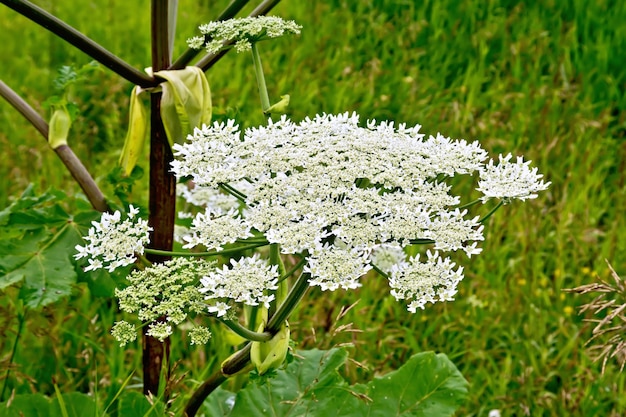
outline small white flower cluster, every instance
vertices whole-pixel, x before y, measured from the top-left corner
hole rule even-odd
[[[235,50],[238,52],[246,51],[251,49],[252,43],[257,42],[265,38],[276,38],[288,34],[299,34],[302,27],[293,21],[287,21],[275,16],[259,16],[255,17],[238,18],[222,21],[217,21],[199,26],[200,32],[205,36],[198,36],[190,38],[187,42],[189,47],[195,49],[199,49],[205,47],[208,53],[214,54],[220,51],[226,43],[235,42]]]
[[[188,234],[181,238],[185,242],[184,249],[192,248],[199,245],[204,245],[207,250],[223,250],[222,245],[232,243],[238,240],[254,236],[251,232],[251,226],[245,223],[236,209],[232,209],[223,214],[214,212],[209,208],[203,213],[198,213],[194,219]]]
[[[544,175],[539,174],[536,167],[531,169],[529,166],[532,161],[524,161],[522,157],[517,157],[516,163],[510,162],[513,155],[509,154],[504,157],[499,154],[499,164],[495,165],[493,159],[480,170],[480,178],[479,185],[477,189],[484,194],[483,201],[493,198],[499,198],[503,199],[505,203],[513,199],[521,199],[519,200],[533,199],[537,197],[537,192],[546,190],[551,183],[545,183],[542,179]]]
[[[500,186],[512,177],[508,159],[496,167],[483,164],[488,156],[478,143],[450,139],[441,135],[425,137],[420,131],[421,126],[409,127],[386,122],[369,121],[366,127],[360,127],[357,114],[320,115],[297,124],[284,117],[263,127],[247,129],[242,137],[234,121],[196,128],[186,144],[174,144],[176,160],[171,166],[178,178],[191,177],[198,187],[214,187],[246,181],[253,185],[242,197],[247,206],[237,224],[218,224],[205,213],[195,226],[195,238],[187,244],[217,247],[225,236],[234,239],[233,228],[248,233],[253,229],[263,234],[269,242],[279,244],[283,254],[305,253],[309,261],[304,270],[311,274],[310,284],[329,290],[359,287],[358,279],[369,270],[383,247],[399,249],[416,242],[432,243],[437,251],[463,251],[469,256],[480,253],[477,243],[483,240],[483,227],[478,217],[468,218],[468,211],[459,209],[460,198],[450,194],[450,186],[443,180],[458,175],[479,172],[484,185],[479,188],[488,198],[526,198],[549,185],[538,182],[536,170],[518,176],[528,180],[513,194]],[[397,298],[409,300],[411,312],[429,302],[451,299],[462,273],[460,269],[454,272],[449,259],[442,260],[436,251],[421,265],[416,257],[407,263],[402,255],[397,254],[397,262],[376,267],[384,272],[391,271],[394,293]],[[219,304],[219,313],[225,313],[226,305]],[[419,285],[410,283],[420,275]]]
[[[146,221],[136,216],[140,211],[131,205],[126,219],[122,220],[120,211],[116,211],[112,214],[103,212],[100,222],[92,222],[93,226],[83,240],[90,242],[84,246],[77,245],[75,248],[78,253],[74,255],[74,259],[88,258],[89,265],[83,270],[88,271],[104,268],[111,272],[117,268],[135,263],[136,258],[135,254],[143,254],[145,245],[149,244],[149,233],[152,229]]]
[[[256,306],[262,303],[267,309],[275,296],[268,293],[278,288],[278,265],[270,266],[268,262],[256,256],[250,257],[245,257],[238,261],[231,258],[231,265],[223,265],[223,268],[211,271],[200,280],[201,285],[200,292],[205,294],[205,300],[218,300],[215,305],[209,306],[208,311],[212,313],[217,313],[218,318],[225,315],[230,306],[225,300],[243,303],[250,306]]]
[[[402,262],[392,266],[389,276],[389,284],[392,289],[391,293],[396,299],[409,301],[408,310],[415,313],[417,308],[423,309],[426,303],[434,303],[438,301],[452,301],[457,291],[457,285],[463,278],[463,268],[453,269],[456,265],[448,258],[442,259],[437,253],[428,251],[426,262],[419,262],[419,256],[410,258],[408,262]]]

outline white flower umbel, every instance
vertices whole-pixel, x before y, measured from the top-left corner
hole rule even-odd
[[[267,261],[256,256],[241,258],[239,261],[232,259],[229,265],[225,265],[221,268],[210,272],[201,279],[200,293],[203,293],[206,300],[218,300],[215,304],[208,307],[209,312],[215,312],[219,318],[230,308],[226,301],[240,302],[250,306],[256,306],[261,304],[269,308],[270,302],[274,299],[274,295],[268,293],[277,289],[278,277],[278,265],[271,266]]]
[[[537,192],[546,190],[550,186],[550,182],[545,183],[542,179],[543,175],[539,174],[536,167],[531,169],[529,166],[532,161],[524,161],[522,157],[517,157],[516,162],[510,162],[513,156],[509,154],[504,157],[499,154],[499,164],[495,165],[493,159],[480,170],[480,180],[477,190],[484,194],[483,201],[493,198],[502,199],[506,203],[513,199],[518,199],[523,200],[537,198]]]
[[[299,34],[302,27],[293,21],[287,21],[275,16],[259,16],[255,17],[239,18],[221,21],[217,21],[199,26],[200,32],[205,36],[196,36],[187,40],[189,48],[199,49],[204,46],[208,52],[213,54],[219,52],[228,42],[235,42],[235,51],[240,52],[251,50],[251,44],[267,38],[276,38],[288,34]]]
[[[283,254],[305,253],[308,263],[304,270],[311,274],[310,284],[329,290],[358,287],[360,277],[372,268],[370,254],[386,243],[402,248],[415,243],[430,244],[438,251],[463,251],[470,256],[481,252],[477,244],[483,240],[483,227],[478,217],[460,209],[461,199],[451,193],[450,178],[489,170],[484,163],[488,156],[478,143],[450,139],[439,134],[427,137],[419,131],[422,126],[409,127],[388,122],[368,122],[366,127],[359,126],[359,115],[345,113],[338,115],[321,115],[295,123],[284,116],[261,127],[247,129],[242,135],[233,121],[218,123],[195,130],[185,144],[174,144],[175,161],[171,168],[178,178],[190,177],[198,187],[227,188],[241,181],[252,183],[252,189],[237,195],[246,202],[241,219],[241,230],[258,230],[271,244],[277,244]],[[194,225],[198,231],[204,227],[215,236],[219,235],[221,228],[211,227],[212,218],[204,216]],[[396,265],[396,275],[408,265],[401,256]],[[215,313],[225,314],[228,304],[213,307]],[[535,185],[528,184],[525,196],[534,193]],[[223,304],[236,297],[217,297]],[[213,246],[226,243],[216,237]],[[445,268],[448,263],[427,262]],[[382,271],[391,270],[392,265],[384,265]],[[412,311],[419,304],[411,303]]]
[[[208,250],[223,250],[222,245],[233,243],[238,239],[244,239],[254,235],[250,232],[251,227],[240,217],[236,209],[232,209],[226,213],[222,214],[212,212],[212,209],[207,209],[205,213],[199,213],[194,219],[188,235],[181,237],[186,243],[183,248],[192,248],[199,245],[203,245]]]
[[[428,251],[426,262],[419,262],[419,256],[410,258],[409,261],[392,266],[389,278],[389,284],[392,289],[391,294],[398,300],[404,300],[408,302],[408,311],[415,313],[417,308],[423,309],[426,304],[441,301],[452,301],[457,291],[457,285],[463,278],[463,268],[459,267],[454,271],[455,264],[448,258],[442,259],[437,252]]]
[[[83,239],[88,242],[85,246],[76,245],[75,249],[78,253],[74,255],[77,260],[87,256],[89,264],[84,270],[87,271],[105,268],[110,272],[119,267],[129,265],[135,262],[136,258],[135,254],[144,254],[144,248],[149,242],[149,232],[153,229],[148,226],[147,221],[137,217],[138,209],[130,205],[126,218],[122,220],[122,214],[118,211],[112,214],[108,213],[103,213],[99,222],[93,222],[88,234]]]

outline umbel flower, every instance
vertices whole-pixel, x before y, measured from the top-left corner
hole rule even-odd
[[[226,43],[235,42],[235,51],[240,52],[246,51],[251,49],[253,43],[257,42],[266,38],[276,38],[288,34],[299,34],[302,27],[293,21],[286,21],[279,17],[273,16],[258,16],[256,17],[250,17],[233,19],[222,21],[216,21],[203,25],[199,26],[200,32],[205,36],[198,36],[188,39],[188,44],[190,48],[198,49],[205,47],[208,53],[214,54],[220,51]]]
[[[199,290],[197,277],[207,274],[214,268],[214,263],[201,260],[195,260],[184,258],[176,258],[161,264],[155,264],[143,270],[136,270],[131,273],[128,278],[129,285],[123,289],[116,289],[115,294],[119,301],[120,310],[130,313],[137,313],[139,320],[146,322],[152,322],[147,334],[162,340],[169,336],[172,332],[172,326],[182,323],[187,317],[188,311],[199,313],[204,311],[203,297]],[[132,335],[135,328],[126,322],[121,321],[117,323],[112,333],[122,344],[133,340]],[[204,332],[196,330],[193,334],[201,334]]]
[[[282,254],[304,253],[308,261],[304,271],[311,273],[310,284],[328,290],[356,288],[360,285],[359,278],[372,268],[388,276],[394,297],[409,301],[410,312],[436,301],[451,300],[462,277],[462,267],[454,270],[452,261],[440,257],[439,251],[463,251],[469,256],[480,253],[477,243],[483,240],[483,227],[478,218],[459,208],[460,198],[451,194],[446,180],[455,176],[480,173],[479,189],[487,199],[500,198],[507,200],[535,198],[537,192],[550,186],[520,158],[513,164],[508,157],[500,159],[500,165],[485,164],[488,154],[478,143],[450,139],[439,134],[427,137],[419,131],[422,126],[409,127],[386,122],[369,121],[365,127],[360,127],[358,115],[345,113],[338,115],[319,115],[296,124],[284,116],[276,122],[269,120],[267,126],[247,129],[242,135],[234,121],[218,123],[195,130],[186,143],[174,145],[176,159],[171,168],[178,178],[191,177],[196,186],[204,188],[226,188],[246,204],[242,217],[227,215],[228,222],[215,221],[221,217],[206,214],[194,224],[195,230],[188,244],[216,248],[253,231],[263,234],[268,241],[280,245]],[[380,248],[402,248],[415,243],[431,243],[435,251],[429,253],[424,263],[417,257],[407,260],[398,255],[396,264],[387,263],[380,269],[372,260],[380,258]],[[245,193],[237,191],[236,184],[251,183]],[[219,309],[218,314],[225,314],[227,304],[220,300]],[[204,283],[209,293],[218,287]],[[520,179],[515,188],[509,184]]]
[[[100,222],[93,222],[88,234],[83,239],[88,242],[85,246],[76,245],[75,249],[78,253],[74,255],[75,259],[88,258],[89,265],[84,269],[87,271],[105,268],[110,272],[119,267],[129,265],[135,262],[136,258],[135,254],[144,254],[144,248],[149,242],[149,233],[152,229],[145,220],[137,217],[138,209],[130,205],[126,218],[122,219],[121,211],[116,211],[112,214],[103,212]]]

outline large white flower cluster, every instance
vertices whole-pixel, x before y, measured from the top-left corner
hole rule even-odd
[[[112,214],[103,212],[100,222],[93,222],[88,234],[83,239],[88,242],[85,246],[76,245],[75,259],[88,258],[89,265],[85,267],[85,271],[106,268],[110,273],[117,268],[135,263],[136,258],[135,254],[144,254],[144,248],[149,242],[149,232],[153,229],[148,226],[147,221],[137,217],[138,209],[130,205],[126,218],[122,219],[121,211],[116,211]]]
[[[419,131],[421,126],[410,127],[371,121],[361,128],[357,114],[320,115],[297,124],[284,117],[265,126],[247,129],[242,136],[234,121],[218,123],[195,130],[186,143],[173,145],[176,158],[171,167],[178,178],[191,177],[197,186],[213,188],[245,181],[253,186],[237,197],[245,199],[246,207],[238,229],[247,233],[253,229],[263,234],[269,242],[279,244],[283,254],[306,253],[309,263],[304,269],[311,274],[310,284],[329,290],[358,287],[358,277],[366,273],[382,247],[404,247],[414,242],[431,243],[437,251],[463,251],[469,256],[481,252],[476,243],[483,240],[483,228],[477,217],[467,217],[467,210],[459,210],[460,198],[450,194],[450,186],[444,180],[460,174],[481,173],[481,190],[487,198],[532,198],[535,192],[547,188],[533,169],[528,175],[527,162],[510,163],[509,158],[502,159],[499,165],[485,164],[488,154],[478,143],[450,139],[439,134],[427,137]],[[418,259],[399,259],[397,266],[385,265],[384,269],[389,270],[395,297],[411,300],[410,311],[429,302],[451,298],[452,289],[462,277],[461,272],[449,272],[450,261],[443,261],[435,251],[425,263],[428,267],[407,269],[407,265],[418,265]],[[222,230],[218,224],[205,216],[208,225],[192,242],[216,248],[215,237],[229,235],[232,243],[234,225],[225,225],[229,230]],[[512,192],[509,184],[516,171],[524,181]],[[419,284],[409,284],[409,280],[417,280]]]

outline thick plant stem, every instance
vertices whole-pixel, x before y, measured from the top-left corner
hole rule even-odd
[[[37,6],[25,0],[0,0],[0,3],[4,4],[44,28],[48,30],[110,69],[125,79],[142,87],[152,87],[158,84],[157,82],[146,74],[133,67],[92,40],[74,28]]]
[[[102,212],[111,211],[103,194],[88,171],[69,146],[63,145],[53,149],[84,192],[94,209]],[[27,103],[16,93],[8,86],[4,82],[0,81],[0,95],[4,98],[17,110],[39,131],[46,141],[48,140],[49,130],[48,125],[44,119]]]
[[[150,241],[150,248],[169,251],[172,249],[175,211],[175,177],[170,171],[170,164],[174,158],[168,141],[160,114],[161,100],[161,93],[153,93],[151,99],[150,178],[149,203],[150,213],[148,222],[153,229]],[[169,357],[170,340],[166,339],[163,343],[152,337],[146,335],[149,326],[144,326],[143,343],[143,349],[144,393],[157,395],[162,367],[164,366],[168,375],[169,364],[162,364]],[[168,0],[152,0],[151,6],[152,16],[152,68],[154,72],[167,68],[169,64],[168,37]],[[162,262],[170,258],[166,256],[149,254],[148,259],[154,263]],[[165,395],[167,402],[167,391]]]

